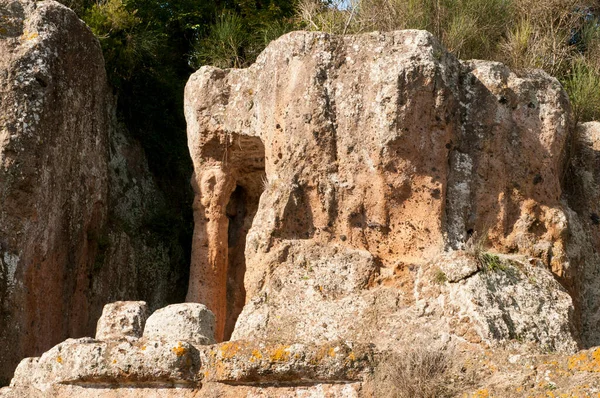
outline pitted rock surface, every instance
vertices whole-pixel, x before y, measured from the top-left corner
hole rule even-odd
[[[69,339],[57,345],[38,358],[29,358],[22,361],[15,372],[11,387],[30,386],[43,389],[52,384],[75,384],[132,383],[158,386],[162,384],[173,386],[177,385],[194,384],[198,379],[198,372],[200,365],[198,351],[191,344],[181,341],[146,340],[142,341],[110,341],[102,342],[87,338]]]
[[[146,302],[142,301],[128,302],[120,301],[105,305],[101,316],[98,322],[96,332],[96,340],[102,340],[137,339],[142,337],[144,329],[145,323],[148,317],[148,308]]]
[[[91,338],[69,339],[57,345],[38,358],[25,358],[18,366],[9,388],[0,389],[0,397],[76,396],[81,397],[121,397],[136,396],[163,397],[193,396],[198,397],[222,396],[227,397],[241,396],[258,392],[267,397],[294,396],[305,393],[335,397],[357,396],[361,381],[372,373],[376,355],[371,346],[342,343],[323,345],[286,344],[234,341],[207,346],[197,335],[200,315],[214,330],[214,317],[204,306],[197,304],[182,304],[169,306],[155,312],[148,321],[153,334],[142,338],[99,341]],[[105,306],[106,314],[115,313],[123,315],[126,309],[138,311],[146,306],[138,302],[117,302]],[[116,322],[111,326],[111,332],[117,336],[120,323]],[[132,328],[124,322],[121,335]],[[172,338],[173,335],[185,335],[183,339]],[[97,328],[106,323],[106,319],[101,319]],[[280,387],[268,392],[273,385]],[[160,324],[161,334],[155,330]]]
[[[79,337],[93,334],[104,304],[111,301],[144,298],[153,309],[172,302],[177,276],[171,266],[171,256],[180,255],[146,229],[148,221],[164,209],[165,203],[151,175],[142,149],[117,121],[115,99],[107,82],[100,43],[73,11],[54,1],[0,0],[0,332],[0,386],[8,383],[17,364],[23,357],[39,355],[67,337]]]
[[[181,304],[173,304],[156,311],[147,319],[143,335],[147,339],[174,339],[187,341],[200,345],[214,344],[215,316],[207,307],[201,304],[191,303],[185,303]]]
[[[185,108],[190,152],[194,162],[195,222],[191,272],[187,300],[205,303],[217,316],[217,341],[225,338],[294,341],[332,341],[349,338],[391,348],[400,341],[431,335],[443,344],[454,339],[495,344],[517,338],[571,351],[579,339],[593,339],[592,316],[583,309],[597,305],[577,299],[576,292],[586,288],[576,272],[593,264],[593,257],[574,258],[567,245],[586,235],[573,229],[562,184],[571,119],[569,101],[559,82],[541,71],[516,74],[500,63],[483,61],[460,61],[447,52],[429,32],[402,31],[339,37],[321,33],[293,32],[272,43],[249,69],[219,69],[205,65],[191,77],[186,87]],[[541,261],[542,268],[531,267],[532,277],[486,279],[471,262],[447,264],[445,278],[458,283],[449,290],[436,290],[434,273],[424,272],[445,252],[465,250],[475,235],[483,238],[485,250],[519,255]],[[469,309],[458,326],[431,309],[449,301]],[[548,283],[549,269],[575,299],[576,311],[571,297],[562,290],[535,293],[538,279]],[[531,322],[515,313],[508,304],[515,293],[523,314],[535,314],[540,304],[548,311]],[[487,301],[496,313],[468,303],[474,296]],[[495,282],[505,287],[492,294]],[[244,298],[245,306],[231,304]]]
[[[409,364],[419,350],[446,354],[445,386],[464,396],[582,396],[597,394],[600,351],[596,348],[575,353],[578,342],[594,342],[597,273],[593,227],[597,224],[597,126],[585,125],[573,136],[568,102],[558,82],[541,72],[515,74],[499,63],[480,61],[459,62],[425,32],[407,31],[342,37],[300,31],[273,42],[252,67],[244,70],[199,69],[186,88],[189,147],[194,160],[195,229],[189,300],[205,303],[167,307],[148,318],[142,339],[114,341],[68,340],[37,358],[23,360],[10,387],[0,390],[0,397],[55,395],[88,397],[171,396],[357,397],[390,396],[381,392],[380,369],[386,367],[385,355],[392,353],[400,364]],[[235,340],[206,346],[213,331],[219,341],[232,335]],[[561,176],[579,166],[569,186]],[[486,237],[475,251],[469,243],[477,235]]]
[[[87,329],[90,314],[85,291],[89,288],[88,276],[94,265],[94,256],[99,247],[93,236],[99,236],[107,215],[106,203],[108,198],[108,170],[106,166],[110,112],[110,93],[107,86],[102,53],[98,42],[89,30],[70,9],[52,1],[2,0],[0,4],[0,154],[0,301],[3,317],[0,323],[0,378],[9,377],[18,361],[24,356],[40,353],[66,337],[67,333],[78,335]]]

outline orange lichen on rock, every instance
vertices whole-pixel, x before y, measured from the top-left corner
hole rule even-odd
[[[56,362],[62,364],[63,361],[61,356],[59,356],[56,358]]]
[[[600,348],[597,348],[592,351],[585,352],[585,351],[580,352],[569,357],[568,362],[568,369],[572,371],[600,372]]]
[[[491,396],[488,390],[489,389],[478,389],[472,396],[472,398],[488,398]]]
[[[241,348],[238,342],[228,342],[219,346],[219,352],[222,358],[228,359],[233,358],[240,350]]]
[[[177,346],[173,347],[172,350],[179,358],[187,353],[187,349],[184,347],[183,347],[181,342],[178,342]]]
[[[252,351],[252,355],[250,359],[251,362],[256,362],[254,361],[260,360],[263,358],[262,354],[259,350],[255,349]]]
[[[269,357],[270,360],[275,361],[281,362],[282,361],[286,361],[290,358],[290,354],[288,350],[289,348],[288,346],[280,345],[282,346],[278,346],[271,351]]]

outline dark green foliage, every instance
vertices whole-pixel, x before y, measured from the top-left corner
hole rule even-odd
[[[244,27],[243,20],[238,14],[230,12],[225,12],[218,17],[216,22],[212,27],[208,36],[197,43],[192,56],[192,62],[194,66],[199,67],[205,64],[210,64],[221,68],[240,67],[245,64],[245,50],[250,42],[249,37]]]
[[[297,27],[291,17],[295,13],[294,1],[277,1],[273,0],[263,1],[240,0],[232,2],[226,2],[226,6],[216,17],[215,22],[205,36],[197,41],[190,55],[190,61],[195,68],[208,64],[223,68],[247,66],[252,63],[269,42]]]
[[[168,202],[165,209],[160,210],[137,231],[127,232],[149,237],[169,248],[172,272],[179,275],[181,290],[176,295],[181,302],[185,294],[193,228],[192,211],[193,194],[189,182],[192,172],[192,165],[187,146],[186,127],[183,111],[183,91],[190,74],[201,65],[208,63],[223,67],[236,66],[248,66],[271,40],[293,28],[294,2],[279,0],[77,0],[59,0],[72,9],[88,24],[101,43],[108,77],[116,95],[118,116],[132,136],[140,142],[146,154],[150,169]],[[107,246],[99,242],[99,264],[103,263]]]

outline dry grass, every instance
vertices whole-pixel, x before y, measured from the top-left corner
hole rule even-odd
[[[430,398],[446,396],[450,395],[449,384],[446,380],[446,374],[452,366],[451,356],[446,351],[438,351],[422,347],[415,347],[399,353],[390,354],[381,360],[379,366],[375,369],[374,382],[375,396],[395,398]]]
[[[580,122],[600,117],[600,90],[595,88],[600,79],[600,7],[595,0],[352,0],[350,7],[340,10],[341,0],[326,6],[321,0],[300,0],[298,8],[298,19],[304,28],[338,34],[405,29],[425,29],[437,36],[449,50],[462,59],[480,58],[504,62],[516,70],[540,68],[562,81],[570,96]]]

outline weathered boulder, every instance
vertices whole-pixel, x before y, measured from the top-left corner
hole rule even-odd
[[[147,339],[178,339],[188,341],[200,345],[214,344],[215,318],[214,314],[205,306],[201,304],[191,303],[185,303],[181,304],[173,304],[155,311],[147,320],[144,329],[143,336]]]
[[[293,396],[308,392],[321,396],[342,397],[357,396],[362,380],[372,372],[374,353],[370,347],[344,344],[314,345],[294,344],[290,345],[249,342],[230,342],[209,346],[195,346],[187,342],[175,340],[163,340],[113,341],[101,342],[86,338],[76,340],[70,339],[56,346],[38,358],[27,358],[20,363],[9,388],[0,389],[0,397],[45,396],[109,397],[138,396],[131,391],[144,391],[144,397],[182,397],[244,396],[251,392],[258,392],[267,397]],[[280,387],[269,391],[274,384]]]
[[[488,254],[479,259],[461,252],[446,253],[441,259],[420,269],[415,288],[416,299],[415,306],[423,317],[437,323],[437,319],[444,320],[439,330],[446,330],[449,334],[477,344],[482,340],[493,347],[498,342],[506,344],[512,342],[536,342],[542,350],[564,352],[573,352],[578,349],[574,336],[574,311],[572,298],[540,260],[514,255],[509,256]],[[477,270],[459,279],[452,280],[444,270],[452,269],[455,264],[459,267]]]
[[[172,260],[182,255],[182,251],[151,231],[152,220],[159,222],[166,203],[149,171],[144,153],[140,146],[117,121],[113,95],[107,83],[102,52],[98,41],[73,11],[53,1],[0,0],[0,385],[7,384],[16,365],[25,356],[39,355],[67,337],[92,335],[104,304],[111,301],[145,299],[152,309],[184,299],[175,289],[181,278]]]
[[[148,316],[148,310],[147,305],[144,301],[130,302],[124,302],[120,301],[105,305],[101,316],[97,323],[96,334],[96,340],[103,340],[136,339],[142,337],[146,320]]]
[[[27,358],[20,363],[15,372],[11,387],[34,387],[43,391],[53,384],[74,384],[135,383],[140,386],[147,385],[161,386],[193,385],[198,381],[200,361],[198,351],[190,344],[184,341],[145,340],[141,341],[110,341],[102,342],[87,338],[69,339],[57,345],[38,358]]]
[[[247,70],[203,67],[189,79],[185,96],[189,148],[194,162],[195,224],[190,282],[187,300],[205,303],[217,317],[217,339],[267,339],[291,341],[330,341],[349,338],[386,347],[430,335],[443,345],[453,338],[492,343],[511,340],[534,341],[558,350],[574,350],[578,336],[571,327],[584,312],[574,312],[571,299],[544,268],[548,268],[572,294],[580,288],[567,248],[571,232],[562,186],[571,118],[567,96],[557,80],[540,71],[516,74],[500,63],[481,61],[459,62],[428,33],[418,30],[339,37],[321,33],[293,32],[272,43]],[[474,263],[448,264],[444,277],[459,283],[446,292],[435,288],[435,277],[424,281],[422,275],[443,251],[468,249],[476,238],[475,246],[503,253],[515,253],[541,261],[543,267],[527,267],[528,276],[483,275]],[[435,303],[453,300],[480,315],[460,317],[464,328],[455,328]],[[533,322],[527,318],[541,306],[545,311]],[[468,300],[481,300],[481,307],[470,308]],[[439,294],[422,301],[424,290]],[[539,294],[538,280],[551,290]]]

